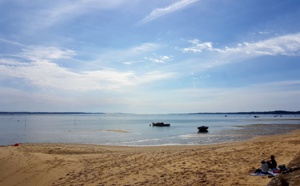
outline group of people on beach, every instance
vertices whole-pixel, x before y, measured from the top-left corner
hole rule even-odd
[[[264,161],[266,160],[261,160],[261,168],[256,170],[256,172],[260,172],[264,174],[268,174],[269,169],[273,170],[277,168],[277,163],[275,159],[275,156],[273,155],[271,155],[270,160]]]

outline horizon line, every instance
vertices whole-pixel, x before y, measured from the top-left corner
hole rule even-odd
[[[70,112],[70,111],[65,112],[65,111],[54,112],[50,111],[0,111],[0,114],[148,114],[146,113],[136,113],[116,112],[90,112],[74,111]],[[169,113],[161,113],[162,115],[167,114],[300,114],[300,111],[293,111],[279,110],[276,110],[272,111],[247,111],[227,112],[193,112]],[[154,114],[160,114],[158,113],[151,113]]]

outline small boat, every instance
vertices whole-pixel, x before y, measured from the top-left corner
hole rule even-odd
[[[162,122],[158,122],[154,123],[153,121],[152,126],[165,127],[169,127],[170,125],[171,124],[166,124]]]
[[[208,130],[206,130],[210,127],[205,126],[202,126],[198,127],[198,129],[199,131],[197,132],[208,132]]]

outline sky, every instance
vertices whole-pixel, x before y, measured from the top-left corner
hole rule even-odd
[[[90,112],[158,114],[171,113],[272,111],[277,110],[300,111],[300,0],[143,0],[67,0],[53,1],[31,0],[0,0],[0,111],[61,112]]]

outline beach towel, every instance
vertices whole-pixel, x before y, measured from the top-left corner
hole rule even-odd
[[[280,174],[273,171],[269,171],[267,172],[273,176],[276,176]]]
[[[269,175],[261,172],[254,172],[249,175],[254,176],[264,176]]]
[[[253,176],[268,176],[269,175],[276,176],[280,173],[275,173],[271,170],[269,171],[267,172],[269,173],[258,172],[254,172],[249,175]]]

